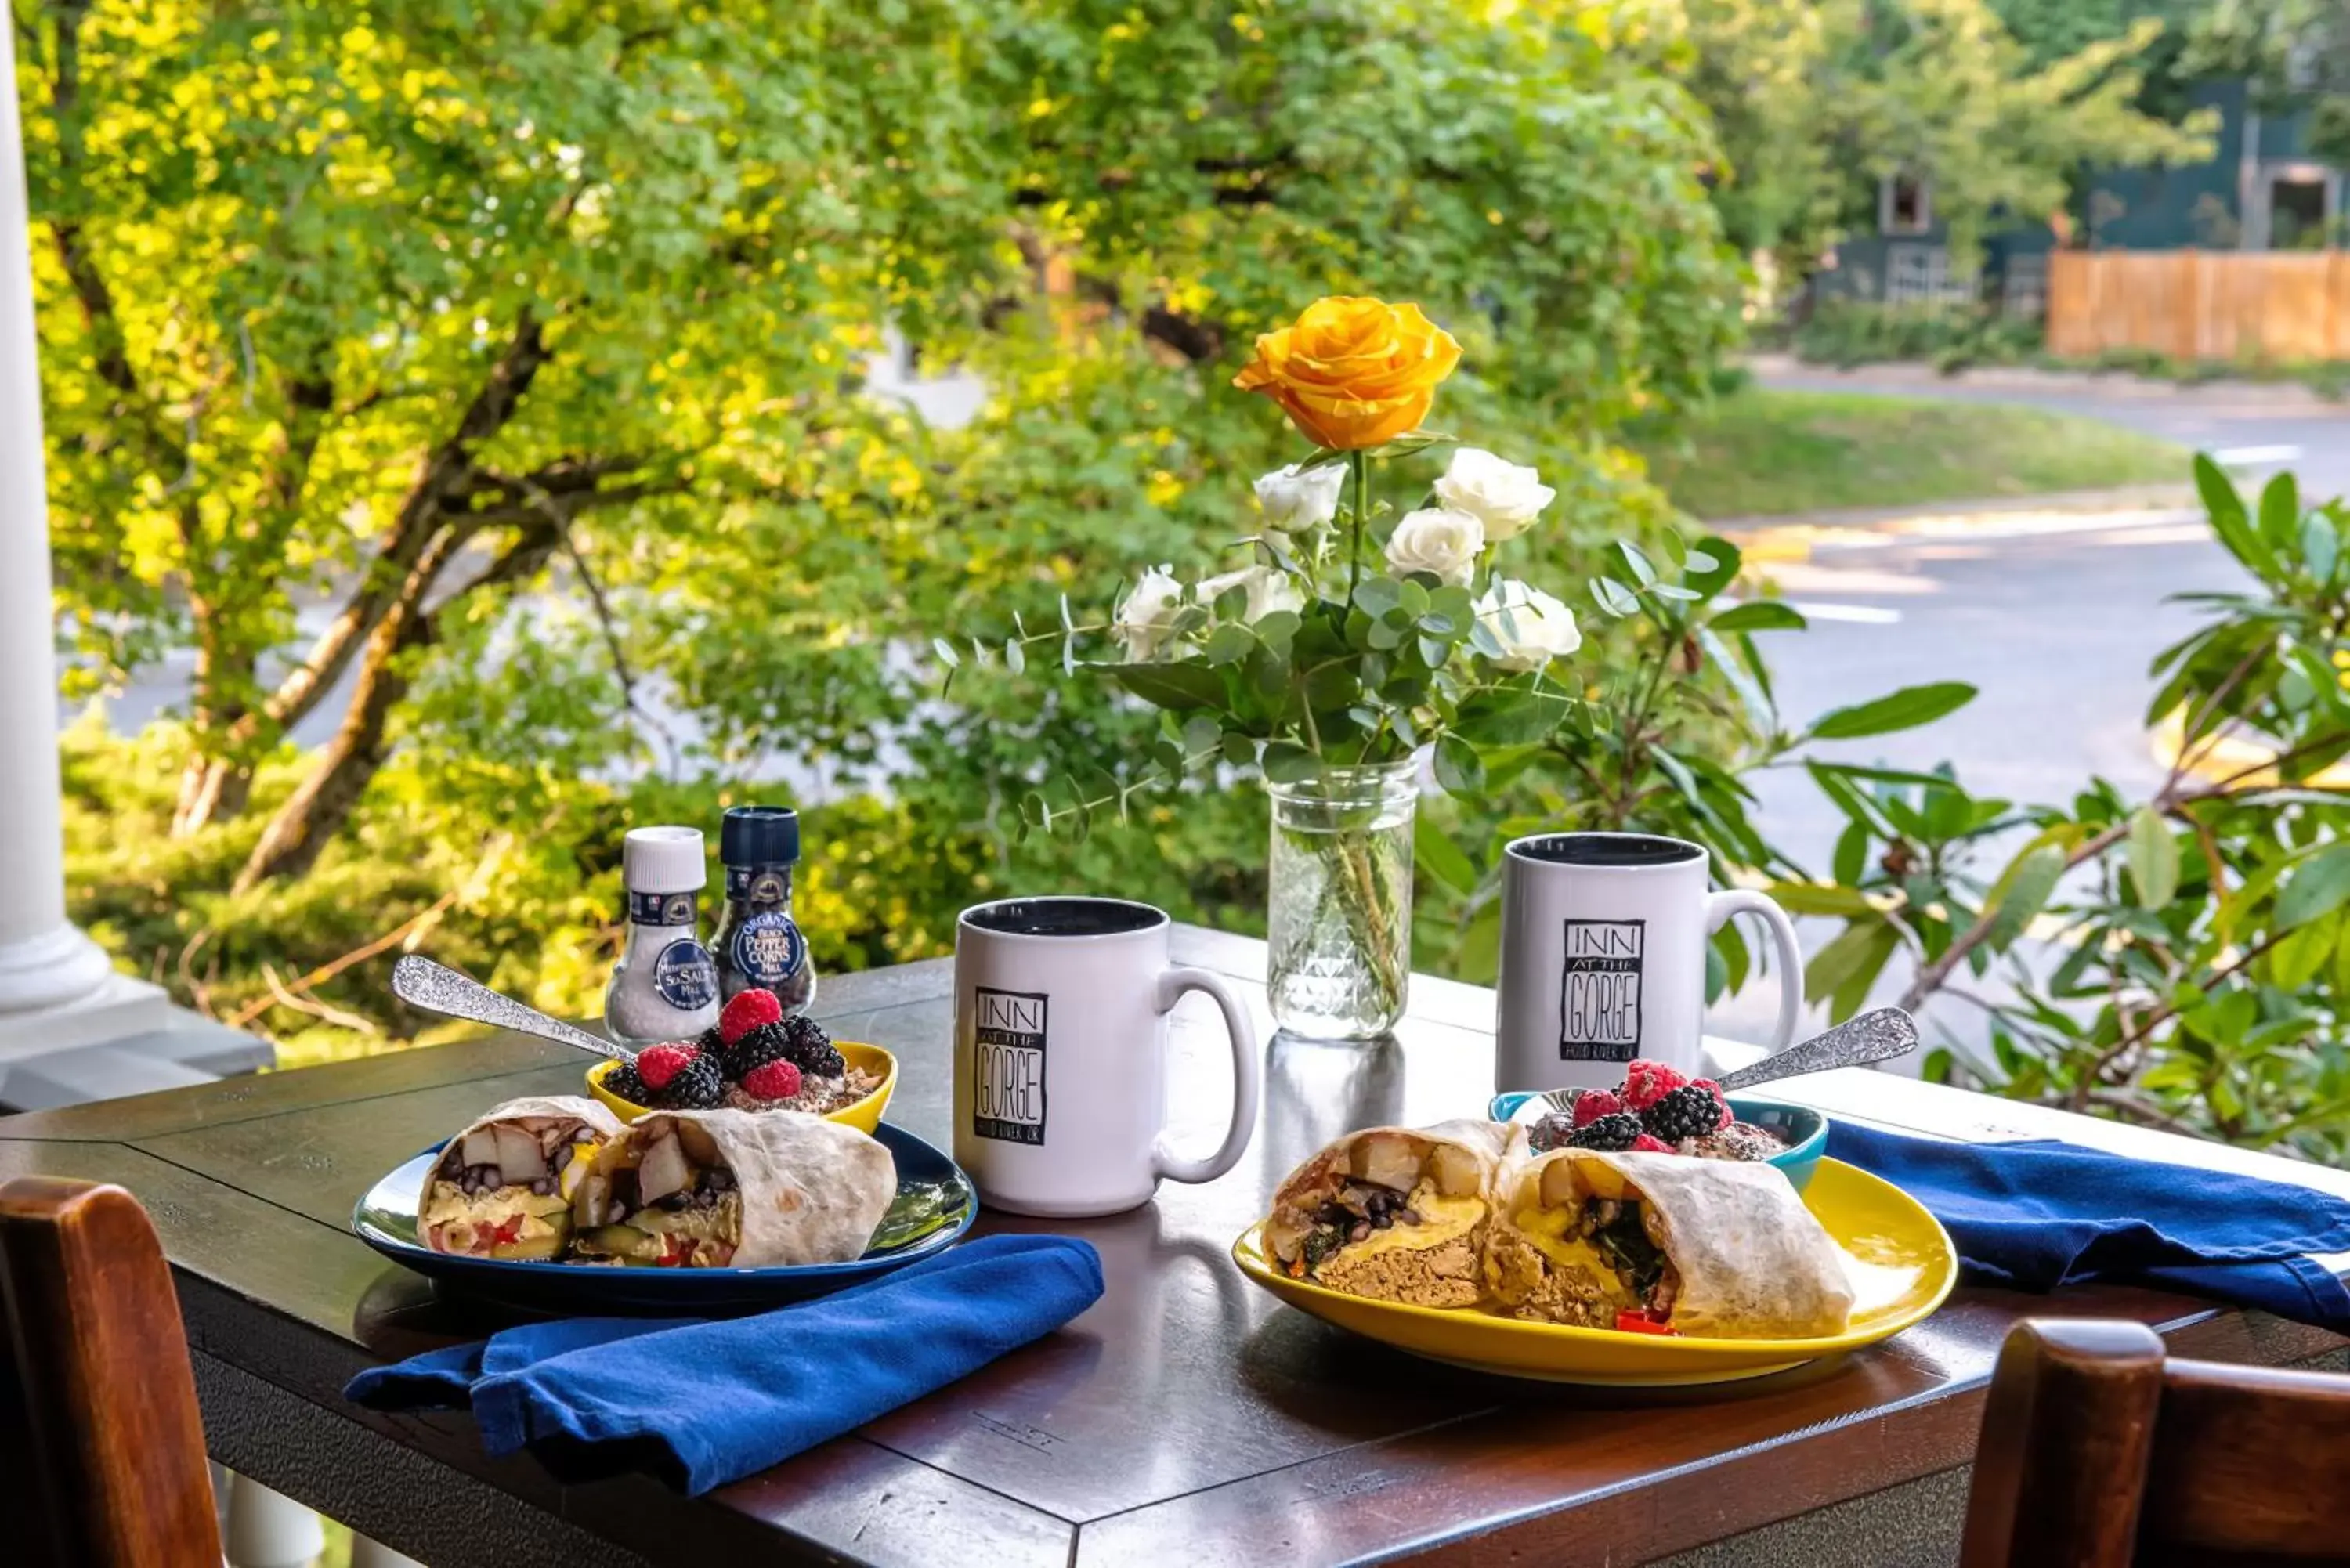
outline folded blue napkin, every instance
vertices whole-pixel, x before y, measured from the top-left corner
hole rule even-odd
[[[2033,1292],[2093,1279],[2169,1288],[2350,1334],[2350,1289],[2306,1253],[2350,1251],[2350,1201],[2298,1186],[2207,1169],[2132,1158],[2054,1140],[2001,1144],[1969,1144],[1909,1137],[1838,1121],[1832,1124],[1827,1153],[1899,1185],[1935,1215],[1950,1233],[1965,1267],[1978,1278]]]
[[[1070,1321],[1103,1293],[1099,1255],[1085,1241],[1045,1235],[999,1235],[977,1239],[854,1289],[754,1316],[727,1320],[567,1319],[536,1323],[358,1375],[345,1388],[348,1398],[379,1408],[472,1406],[491,1453],[530,1448],[558,1465],[650,1469],[693,1495],[768,1467],[948,1384]]]

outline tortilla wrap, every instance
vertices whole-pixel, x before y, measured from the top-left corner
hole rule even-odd
[[[1487,1257],[1488,1282],[1502,1311],[1550,1321],[1612,1327],[1617,1310],[1644,1311],[1684,1335],[1731,1338],[1804,1338],[1842,1333],[1855,1300],[1840,1251],[1780,1171],[1766,1164],[1566,1148],[1515,1164],[1507,1171]],[[1656,1291],[1638,1292],[1576,1229],[1587,1202],[1640,1202],[1640,1230],[1664,1256],[1665,1310],[1655,1311]]]
[[[1280,1185],[1263,1231],[1265,1249],[1287,1272],[1353,1294],[1435,1307],[1472,1307],[1482,1295],[1481,1258],[1503,1158],[1523,1135],[1513,1127],[1463,1118],[1423,1128],[1379,1127],[1347,1134],[1299,1166]]]
[[[639,1262],[681,1262],[692,1266],[770,1267],[851,1261],[862,1255],[898,1190],[896,1166],[888,1149],[860,1130],[802,1112],[720,1110],[654,1113],[642,1117],[606,1148],[575,1204],[581,1252]],[[634,1172],[660,1143],[674,1138],[697,1186],[714,1170],[725,1190],[711,1203],[674,1210],[633,1207],[614,1189],[613,1180],[623,1170]],[[632,1227],[692,1242],[682,1258],[645,1256],[606,1244],[606,1226]]]
[[[560,1256],[568,1244],[570,1199],[600,1148],[622,1133],[622,1125],[605,1106],[586,1096],[527,1096],[502,1103],[466,1126],[449,1140],[419,1196],[418,1231],[420,1242],[432,1251],[468,1255],[546,1260]],[[496,1149],[467,1148],[485,1133],[495,1147],[498,1128],[525,1133],[541,1164],[523,1172],[509,1168]],[[500,1179],[490,1184],[474,1183],[470,1176],[494,1164]]]

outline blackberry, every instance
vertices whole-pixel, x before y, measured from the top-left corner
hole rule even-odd
[[[1671,1145],[1716,1131],[1725,1119],[1723,1105],[1709,1090],[1694,1084],[1674,1089],[1658,1098],[1641,1115],[1646,1131]]]
[[[725,1079],[719,1064],[713,1054],[701,1054],[678,1071],[649,1104],[658,1109],[712,1109],[725,1104]]]
[[[1573,1131],[1566,1147],[1606,1151],[1624,1151],[1631,1148],[1642,1131],[1640,1118],[1625,1111],[1603,1116]]]
[[[759,1024],[748,1031],[725,1053],[726,1076],[738,1082],[759,1068],[775,1061],[793,1059],[788,1034],[780,1023]]]
[[[785,1058],[800,1068],[804,1075],[825,1078],[840,1078],[847,1071],[846,1060],[823,1029],[803,1014],[795,1014],[776,1025],[785,1037]]]
[[[650,1103],[651,1091],[644,1082],[633,1061],[623,1061],[606,1075],[601,1081],[602,1087],[609,1093],[638,1106],[645,1106]]]

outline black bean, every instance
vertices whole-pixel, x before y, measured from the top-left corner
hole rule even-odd
[[[686,1207],[691,1200],[690,1195],[682,1192],[672,1192],[659,1199],[656,1206],[667,1211],[678,1211]]]
[[[1421,1222],[1416,1210],[1409,1207],[1401,1208],[1396,1217],[1402,1223],[1416,1225]]]
[[[541,1178],[531,1182],[531,1189],[536,1196],[552,1196],[556,1189],[556,1183],[553,1178]]]
[[[1372,1216],[1371,1223],[1378,1230],[1386,1230],[1391,1227],[1394,1222],[1394,1216],[1383,1207]]]
[[[575,1154],[575,1146],[567,1143],[559,1147],[553,1158],[553,1168],[558,1173],[567,1168]]]
[[[1364,1241],[1371,1234],[1372,1227],[1367,1220],[1357,1222],[1349,1231],[1349,1240],[1357,1242]]]
[[[697,1208],[705,1210],[714,1208],[719,1200],[719,1195],[713,1190],[705,1189],[695,1195],[694,1203]]]

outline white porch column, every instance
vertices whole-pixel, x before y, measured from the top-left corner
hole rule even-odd
[[[68,921],[64,894],[57,736],[57,703],[41,420],[22,137],[16,96],[13,28],[0,27],[0,1048],[14,1044],[27,1014],[42,1013],[41,1044],[64,1046],[89,1037],[82,1014],[96,1003],[109,1010],[129,998],[102,950]],[[132,981],[136,1002],[161,1010],[161,994]]]

